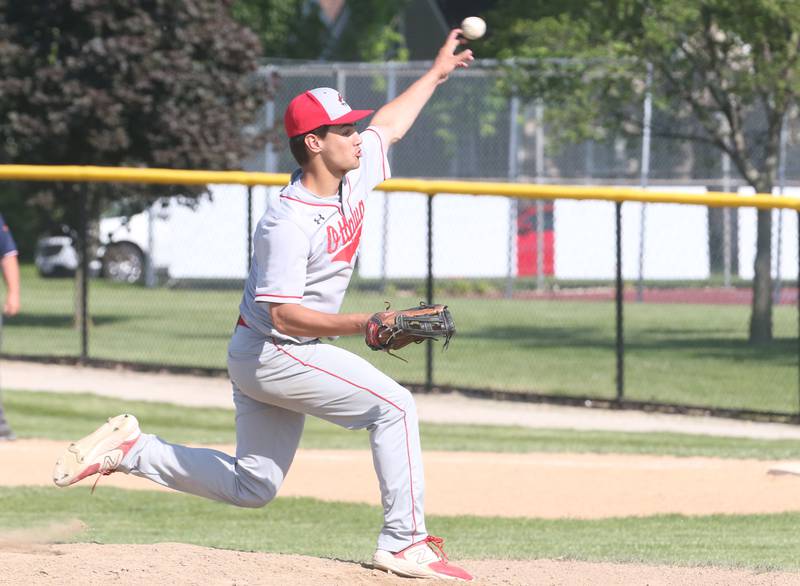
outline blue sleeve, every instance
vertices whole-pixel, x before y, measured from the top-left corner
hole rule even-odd
[[[0,258],[17,253],[17,248],[9,228],[0,214]]]

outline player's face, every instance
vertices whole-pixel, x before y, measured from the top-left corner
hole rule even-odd
[[[331,125],[325,138],[320,141],[323,146],[322,154],[327,166],[335,175],[339,176],[359,167],[360,163],[362,139],[353,124]]]

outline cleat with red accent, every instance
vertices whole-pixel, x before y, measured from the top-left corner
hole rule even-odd
[[[66,487],[94,474],[108,475],[116,470],[124,458],[139,438],[141,434],[137,418],[129,414],[123,414],[110,419],[91,434],[71,444],[61,457],[56,462],[53,474],[53,482],[60,487]]]
[[[379,549],[375,553],[373,559],[374,567],[402,576],[422,578],[434,578],[470,581],[474,578],[463,569],[450,563],[443,549],[443,538],[429,536],[424,540],[420,541],[398,552],[394,553]]]

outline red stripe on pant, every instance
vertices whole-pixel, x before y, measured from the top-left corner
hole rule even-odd
[[[412,537],[417,534],[417,526],[415,512],[415,503],[413,487],[413,478],[406,414],[405,410],[394,403],[392,401],[369,389],[324,369],[305,362],[293,355],[287,351],[273,339],[273,343],[278,350],[304,366],[320,371],[357,388],[366,391],[376,397],[392,406],[403,414],[403,420],[407,453],[407,458],[412,506],[412,521],[413,525],[412,532]]]

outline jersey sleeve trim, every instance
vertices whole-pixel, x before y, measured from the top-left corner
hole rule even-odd
[[[13,250],[4,254],[2,257],[3,258],[14,256],[18,256],[18,252],[17,250]]]
[[[256,294],[254,298],[257,302],[269,302],[275,300],[278,302],[287,303],[296,303],[304,297],[300,296],[283,295],[273,294]]]

